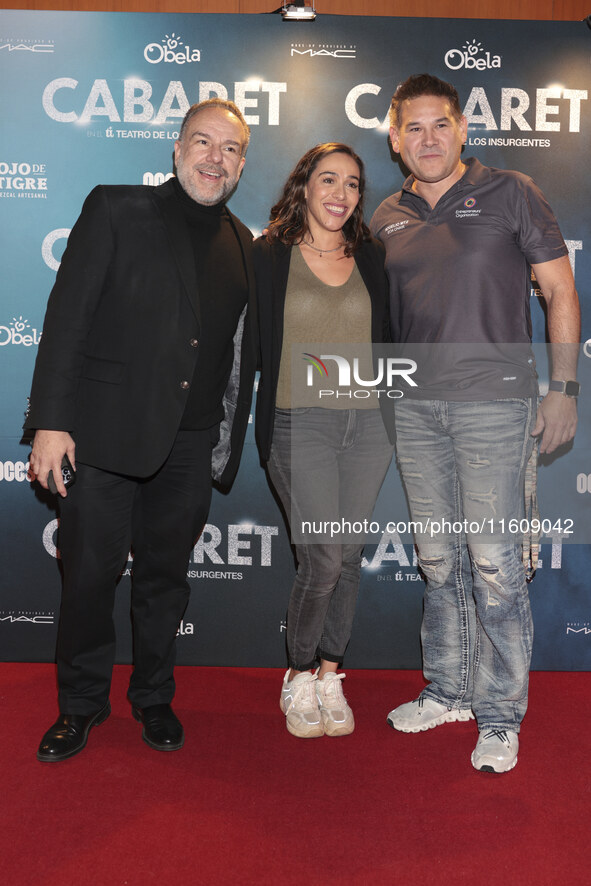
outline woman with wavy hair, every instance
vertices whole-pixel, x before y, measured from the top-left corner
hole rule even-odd
[[[361,558],[369,519],[393,453],[393,415],[373,384],[372,344],[388,341],[388,287],[384,269],[384,247],[370,236],[363,219],[364,166],[349,145],[325,142],[309,150],[296,165],[273,209],[266,235],[254,243],[259,301],[261,345],[261,378],[257,397],[256,434],[261,456],[288,518],[297,561],[297,572],[288,604],[287,631],[288,668],[283,681],[280,703],[289,733],[302,738],[346,735],[354,730],[354,716],[342,692],[343,673],[338,672],[350,639],[360,579]],[[353,384],[347,377],[347,367],[353,367]]]

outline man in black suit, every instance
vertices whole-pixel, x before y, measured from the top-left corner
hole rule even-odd
[[[59,718],[43,737],[37,756],[42,761],[66,760],[84,748],[90,728],[103,722],[110,713],[109,693],[115,650],[113,615],[115,584],[131,547],[134,553],[132,595],[134,666],[128,693],[134,717],[143,723],[142,737],[153,748],[164,751],[180,749],[184,740],[183,727],[173,712],[175,636],[190,596],[186,573],[191,550],[205,523],[210,505],[212,476],[226,486],[236,474],[249,414],[255,365],[254,281],[251,263],[251,233],[224,205],[241,176],[250,130],[234,103],[214,98],[189,108],[175,146],[176,177],[160,186],[99,186],[91,192],[71,233],[49,302],[35,369],[26,428],[35,431],[29,473],[46,489],[51,471],[60,497],[59,545],[63,564],[63,587],[57,648]],[[66,491],[59,466],[66,454],[76,471],[76,483]]]

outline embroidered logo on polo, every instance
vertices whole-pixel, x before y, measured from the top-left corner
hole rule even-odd
[[[456,218],[460,218],[473,217],[480,215],[481,210],[476,208],[477,203],[476,198],[472,197],[467,197],[463,202],[464,209],[456,210],[455,214]]]
[[[387,225],[384,229],[383,233],[388,236],[392,234],[397,233],[404,229],[409,224],[409,220],[407,219],[402,221],[401,221]]]

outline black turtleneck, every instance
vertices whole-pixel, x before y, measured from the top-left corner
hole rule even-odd
[[[197,361],[181,425],[182,429],[202,429],[212,426],[224,417],[222,400],[233,362],[233,338],[238,320],[247,301],[248,289],[241,248],[229,215],[224,203],[208,206],[196,203],[175,179],[176,191],[188,229],[193,248],[198,289],[197,295],[201,321]]]

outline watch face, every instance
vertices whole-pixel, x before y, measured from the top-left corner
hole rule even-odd
[[[580,384],[576,381],[566,381],[564,392],[566,396],[576,397],[579,393],[580,389]]]

